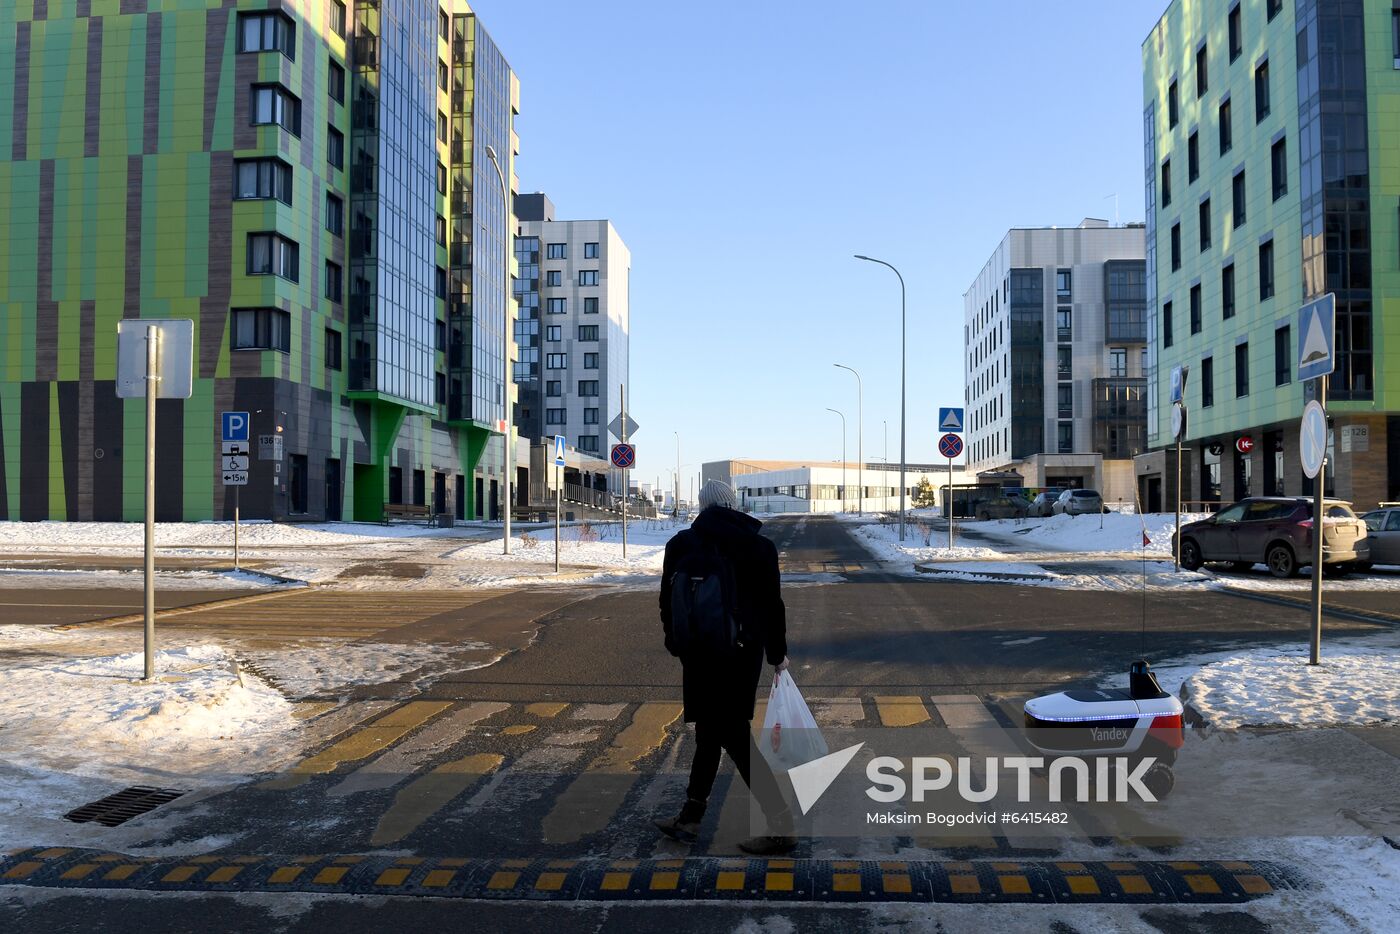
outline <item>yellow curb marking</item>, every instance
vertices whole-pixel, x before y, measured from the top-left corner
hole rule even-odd
[[[42,859],[50,859],[59,858],[67,855],[73,851],[68,848],[50,848],[38,853],[35,858]]]
[[[874,699],[882,724],[887,727],[907,727],[931,721],[931,717],[920,696],[876,696]]]
[[[861,892],[861,876],[857,873],[851,873],[841,872],[832,874],[832,892]]]
[[[567,878],[567,873],[561,872],[544,872],[538,876],[535,886],[536,890],[543,891],[558,891],[562,889],[563,885]]]
[[[206,882],[220,884],[230,882],[243,871],[244,866],[225,866],[215,870],[207,877]]]
[[[654,872],[650,881],[650,889],[655,891],[672,890],[678,888],[680,873],[674,871]]]
[[[85,878],[98,868],[98,864],[94,863],[87,863],[75,866],[63,873],[60,877],[63,880],[80,880]]]
[[[520,876],[519,872],[496,871],[492,876],[487,885],[487,889],[497,890],[510,889],[515,887]]]
[[[1141,875],[1118,875],[1117,881],[1125,894],[1136,895],[1145,895],[1152,894],[1152,888],[1145,877]]]
[[[422,883],[424,887],[433,888],[441,888],[449,886],[458,874],[455,870],[436,869],[427,873]]]
[[[904,874],[892,873],[886,873],[883,877],[883,883],[884,891],[888,893],[908,893],[912,892],[912,886],[910,876]]]
[[[1222,890],[1217,882],[1211,876],[1202,874],[1190,874],[1183,877],[1188,885],[1195,894],[1220,894]]]
[[[36,861],[26,861],[18,864],[5,873],[3,878],[10,879],[24,879],[40,868],[44,864]]]
[[[332,866],[321,869],[312,879],[313,884],[324,885],[331,885],[338,884],[349,871],[349,866]]]
[[[1004,894],[1030,894],[1031,890],[1028,880],[1024,875],[1003,875],[999,877],[999,882],[1001,889]]]
[[[161,879],[162,882],[179,883],[185,882],[201,870],[199,866],[185,865],[176,868],[172,870]]]
[[[955,894],[981,894],[981,886],[977,877],[973,875],[951,875],[949,879],[951,891]]]
[[[375,884],[381,886],[400,886],[405,882],[412,869],[406,868],[391,868],[383,871],[376,880]]]
[[[609,872],[604,874],[603,878],[600,884],[600,889],[604,891],[617,891],[626,890],[630,883],[632,872]]]
[[[270,876],[268,880],[269,884],[289,884],[295,881],[301,874],[304,870],[304,867],[294,866],[286,866],[275,870]]]
[[[143,867],[139,865],[129,864],[116,867],[107,873],[103,878],[108,881],[124,881],[134,874]]]
[[[717,873],[715,888],[720,891],[733,891],[745,889],[745,873],[741,871],[726,871]]]
[[[1091,876],[1069,876],[1065,880],[1072,894],[1079,895],[1094,895],[1101,894],[1101,890],[1098,884]]]
[[[793,873],[789,872],[767,872],[765,879],[765,889],[771,891],[793,891],[795,878]]]

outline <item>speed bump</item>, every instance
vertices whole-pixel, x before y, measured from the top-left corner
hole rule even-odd
[[[0,858],[0,885],[141,891],[280,892],[582,902],[695,900],[712,901],[1048,903],[1239,903],[1304,885],[1291,869],[1269,861],[862,860],[725,858],[645,859],[476,859],[461,857],[399,857],[364,854],[274,856],[215,854],[193,857],[136,857],[96,850],[32,848],[13,851]]]

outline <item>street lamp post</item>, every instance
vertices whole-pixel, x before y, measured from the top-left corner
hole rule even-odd
[[[906,463],[906,376],[907,354],[907,308],[905,283],[897,268],[890,263],[867,256],[856,254],[856,259],[879,264],[891,269],[899,279],[901,290],[901,371],[900,442],[901,467],[900,472],[900,504],[899,537],[901,542],[905,540]]]
[[[836,409],[828,407],[827,411],[837,414],[841,418],[842,432],[842,443],[841,447],[842,467],[842,483],[841,487],[842,493],[842,512],[847,512],[846,500],[847,496],[846,469],[846,425],[844,414]]]
[[[511,288],[510,261],[511,244],[509,195],[503,171],[494,148],[487,144],[485,151],[495,170],[500,184],[505,234],[502,243],[504,261],[502,350],[503,444],[502,476],[503,554],[510,555],[511,528],[512,474],[514,468],[511,443],[512,421],[509,387],[511,379],[509,345],[511,330],[510,310]]]
[[[679,479],[681,452],[680,441],[678,431],[674,432],[676,440],[676,468],[673,477],[673,517],[679,518]]]
[[[863,470],[864,465],[863,452],[863,389],[860,375],[854,368],[837,363],[835,367],[851,371],[857,380],[858,390],[858,481],[857,514],[863,516],[863,499],[864,495]]]

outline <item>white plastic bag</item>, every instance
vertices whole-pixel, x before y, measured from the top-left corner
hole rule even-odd
[[[791,676],[785,669],[776,678],[770,693],[764,720],[764,732],[759,744],[762,752],[774,768],[786,770],[827,755],[828,748],[807,705]]]

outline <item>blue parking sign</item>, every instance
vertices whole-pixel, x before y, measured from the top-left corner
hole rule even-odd
[[[241,441],[245,442],[249,440],[250,423],[249,412],[226,411],[221,413],[221,427],[222,441],[227,442]]]

